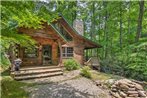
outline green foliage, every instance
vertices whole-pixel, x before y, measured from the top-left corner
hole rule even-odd
[[[8,78],[3,78],[1,82],[1,91],[2,89],[1,93],[1,97],[4,98],[28,98],[28,94],[22,87],[26,86],[27,84],[21,82],[15,81],[10,78],[6,77]]]
[[[73,59],[69,59],[65,61],[64,64],[64,65],[67,71],[68,70],[69,71],[78,69],[79,67],[80,69],[80,64],[79,64]]]
[[[1,33],[3,34],[0,36],[1,39],[0,44],[1,49],[0,54],[1,52],[0,59],[1,57],[0,62],[0,64],[3,69],[5,69],[9,67],[10,64],[11,66],[11,64],[7,56],[6,57],[6,52],[8,52],[10,45],[20,44],[20,46],[25,46],[26,47],[34,45],[32,46],[34,46],[36,42],[33,40],[28,36],[21,34],[23,35],[20,35],[16,33],[12,33],[14,32],[6,34]]]
[[[1,52],[2,55],[0,55],[1,60],[0,63],[3,68],[5,67],[9,67],[7,66],[11,64],[10,63],[7,57],[5,57],[6,52],[9,50],[9,46],[12,45],[18,44],[22,46],[28,47],[29,46],[35,45],[35,41],[28,36],[23,34],[18,34],[18,27],[22,27],[38,29],[44,28],[42,26],[42,22],[47,22],[48,24],[52,21],[57,20],[55,19],[59,18],[59,17],[57,13],[54,13],[52,16],[49,12],[48,8],[46,8],[46,4],[43,4],[43,2],[27,1],[2,1],[0,6],[1,10],[1,25],[2,27],[0,28],[1,30],[1,34],[0,38],[1,38],[0,44]]]
[[[101,70],[107,73],[111,73],[116,74],[123,76],[124,76],[135,79],[143,81],[147,81],[147,50],[146,52],[147,48],[147,39],[145,38],[143,39],[142,39],[137,43],[132,44],[124,48],[122,51],[118,52],[116,56],[112,58],[111,58],[101,61]]]
[[[85,66],[81,69],[81,73],[80,74],[85,77],[87,78],[91,78],[92,76],[90,71],[90,67],[86,66]]]
[[[1,53],[0,58],[1,58],[0,61],[1,68],[4,70],[8,68],[11,64],[8,58],[9,57],[5,57],[7,56],[2,52],[0,52]]]
[[[128,58],[128,65],[124,68],[126,68],[126,72],[127,74],[125,75],[130,76],[135,79],[147,81],[147,38],[143,38],[145,39],[142,39],[137,43],[131,45],[131,49],[132,49],[131,53],[129,53]]]

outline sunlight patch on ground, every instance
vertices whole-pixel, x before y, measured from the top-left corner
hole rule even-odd
[[[93,70],[91,70],[92,76],[92,80],[103,80],[114,79],[118,79],[122,77],[116,75],[108,74],[101,72]]]

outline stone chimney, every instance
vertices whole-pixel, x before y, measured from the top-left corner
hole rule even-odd
[[[84,31],[83,21],[78,19],[76,19],[75,21],[74,19],[73,25],[74,29],[81,35],[83,35]]]

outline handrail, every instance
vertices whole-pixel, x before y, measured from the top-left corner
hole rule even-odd
[[[89,60],[84,63],[86,66],[89,62],[90,64],[90,62],[92,58],[92,56]]]

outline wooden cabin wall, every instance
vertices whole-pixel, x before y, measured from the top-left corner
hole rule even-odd
[[[55,34],[52,30],[48,28],[49,29],[41,30],[25,29],[21,29],[20,32],[22,32],[26,34],[31,36],[34,40],[36,40],[37,43],[40,48],[39,50],[38,48],[38,56],[35,58],[25,58],[24,55],[24,48],[21,47],[19,55],[23,62],[22,65],[25,66],[31,66],[42,65],[43,63],[43,51],[42,49],[43,45],[51,45],[52,49],[52,63],[53,65],[57,65],[59,63],[58,50],[58,45],[56,40],[52,39],[53,38],[58,37],[55,35],[50,34],[53,33]],[[38,31],[47,32],[48,34],[48,36],[47,36],[43,33],[44,34],[40,33],[34,33],[36,32],[40,32]],[[49,38],[50,37],[52,38]]]

